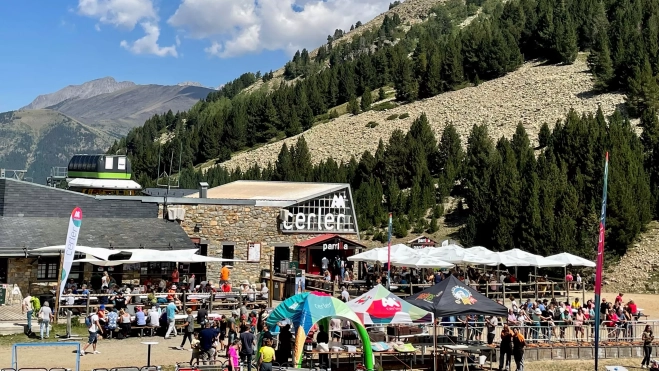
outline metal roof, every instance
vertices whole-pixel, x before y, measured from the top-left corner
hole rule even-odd
[[[155,218],[85,218],[79,234],[78,244],[82,246],[98,247],[137,248],[141,247],[155,249],[191,249],[196,248],[194,244],[178,223]],[[0,217],[0,256],[20,256],[24,254],[23,247],[29,251],[38,248],[59,245],[65,242],[69,218],[27,217]]]
[[[274,205],[281,206],[287,206],[350,187],[349,184],[331,183],[293,182],[263,181],[240,180],[213,188],[207,190],[207,198],[215,199],[249,200],[266,201],[259,203],[263,205],[269,202]],[[199,198],[199,192],[186,196],[186,198]]]

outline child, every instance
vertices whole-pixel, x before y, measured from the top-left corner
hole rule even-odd
[[[198,339],[199,335],[199,333],[194,333],[194,337],[192,341],[191,340],[192,353],[190,361],[190,365],[197,365],[199,364],[200,354],[200,340]],[[194,359],[194,364],[193,362]]]
[[[240,362],[239,351],[241,340],[239,339],[235,339],[232,344],[229,348],[228,355],[228,371],[238,371],[240,367]]]

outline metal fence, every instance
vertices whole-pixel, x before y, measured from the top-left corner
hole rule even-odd
[[[529,323],[518,326],[512,326],[520,329],[527,342],[576,342],[581,341],[590,342],[594,340],[594,333],[595,327],[593,321],[586,321],[581,327],[573,324],[558,324],[541,326],[540,323]],[[643,332],[647,324],[651,326],[653,333],[657,333],[659,329],[659,320],[646,320],[642,321],[633,321],[609,327],[604,320],[600,326],[600,342],[626,342],[641,341]],[[446,335],[454,337],[461,341],[487,341],[488,330],[483,322],[478,322],[463,326],[438,326],[438,335]],[[494,342],[500,342],[501,324],[494,329]]]

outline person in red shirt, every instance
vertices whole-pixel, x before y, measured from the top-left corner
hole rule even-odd
[[[629,310],[632,315],[635,316],[637,315],[638,310],[637,306],[633,300],[630,300],[628,303]]]
[[[515,275],[513,274],[512,273],[509,277],[510,284],[511,283],[515,283],[517,282],[516,279]]]
[[[178,284],[179,282],[179,273],[177,268],[175,268],[172,273],[171,278],[172,283],[174,284]]]
[[[619,293],[617,297],[616,298],[614,303],[617,304],[621,304],[623,299],[623,293]]]

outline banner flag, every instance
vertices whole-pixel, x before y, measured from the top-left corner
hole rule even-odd
[[[601,211],[597,252],[597,260],[595,286],[595,328],[594,339],[595,343],[594,347],[595,353],[595,370],[598,370],[599,347],[600,323],[600,303],[603,263],[606,217],[607,192],[608,172],[608,165],[609,155],[607,151],[606,155],[604,175],[602,204]]]
[[[82,220],[82,211],[78,206],[72,211],[68,229],[64,252],[63,253],[63,261],[61,267],[61,277],[59,291],[59,295],[61,296],[63,292],[73,261]]]

